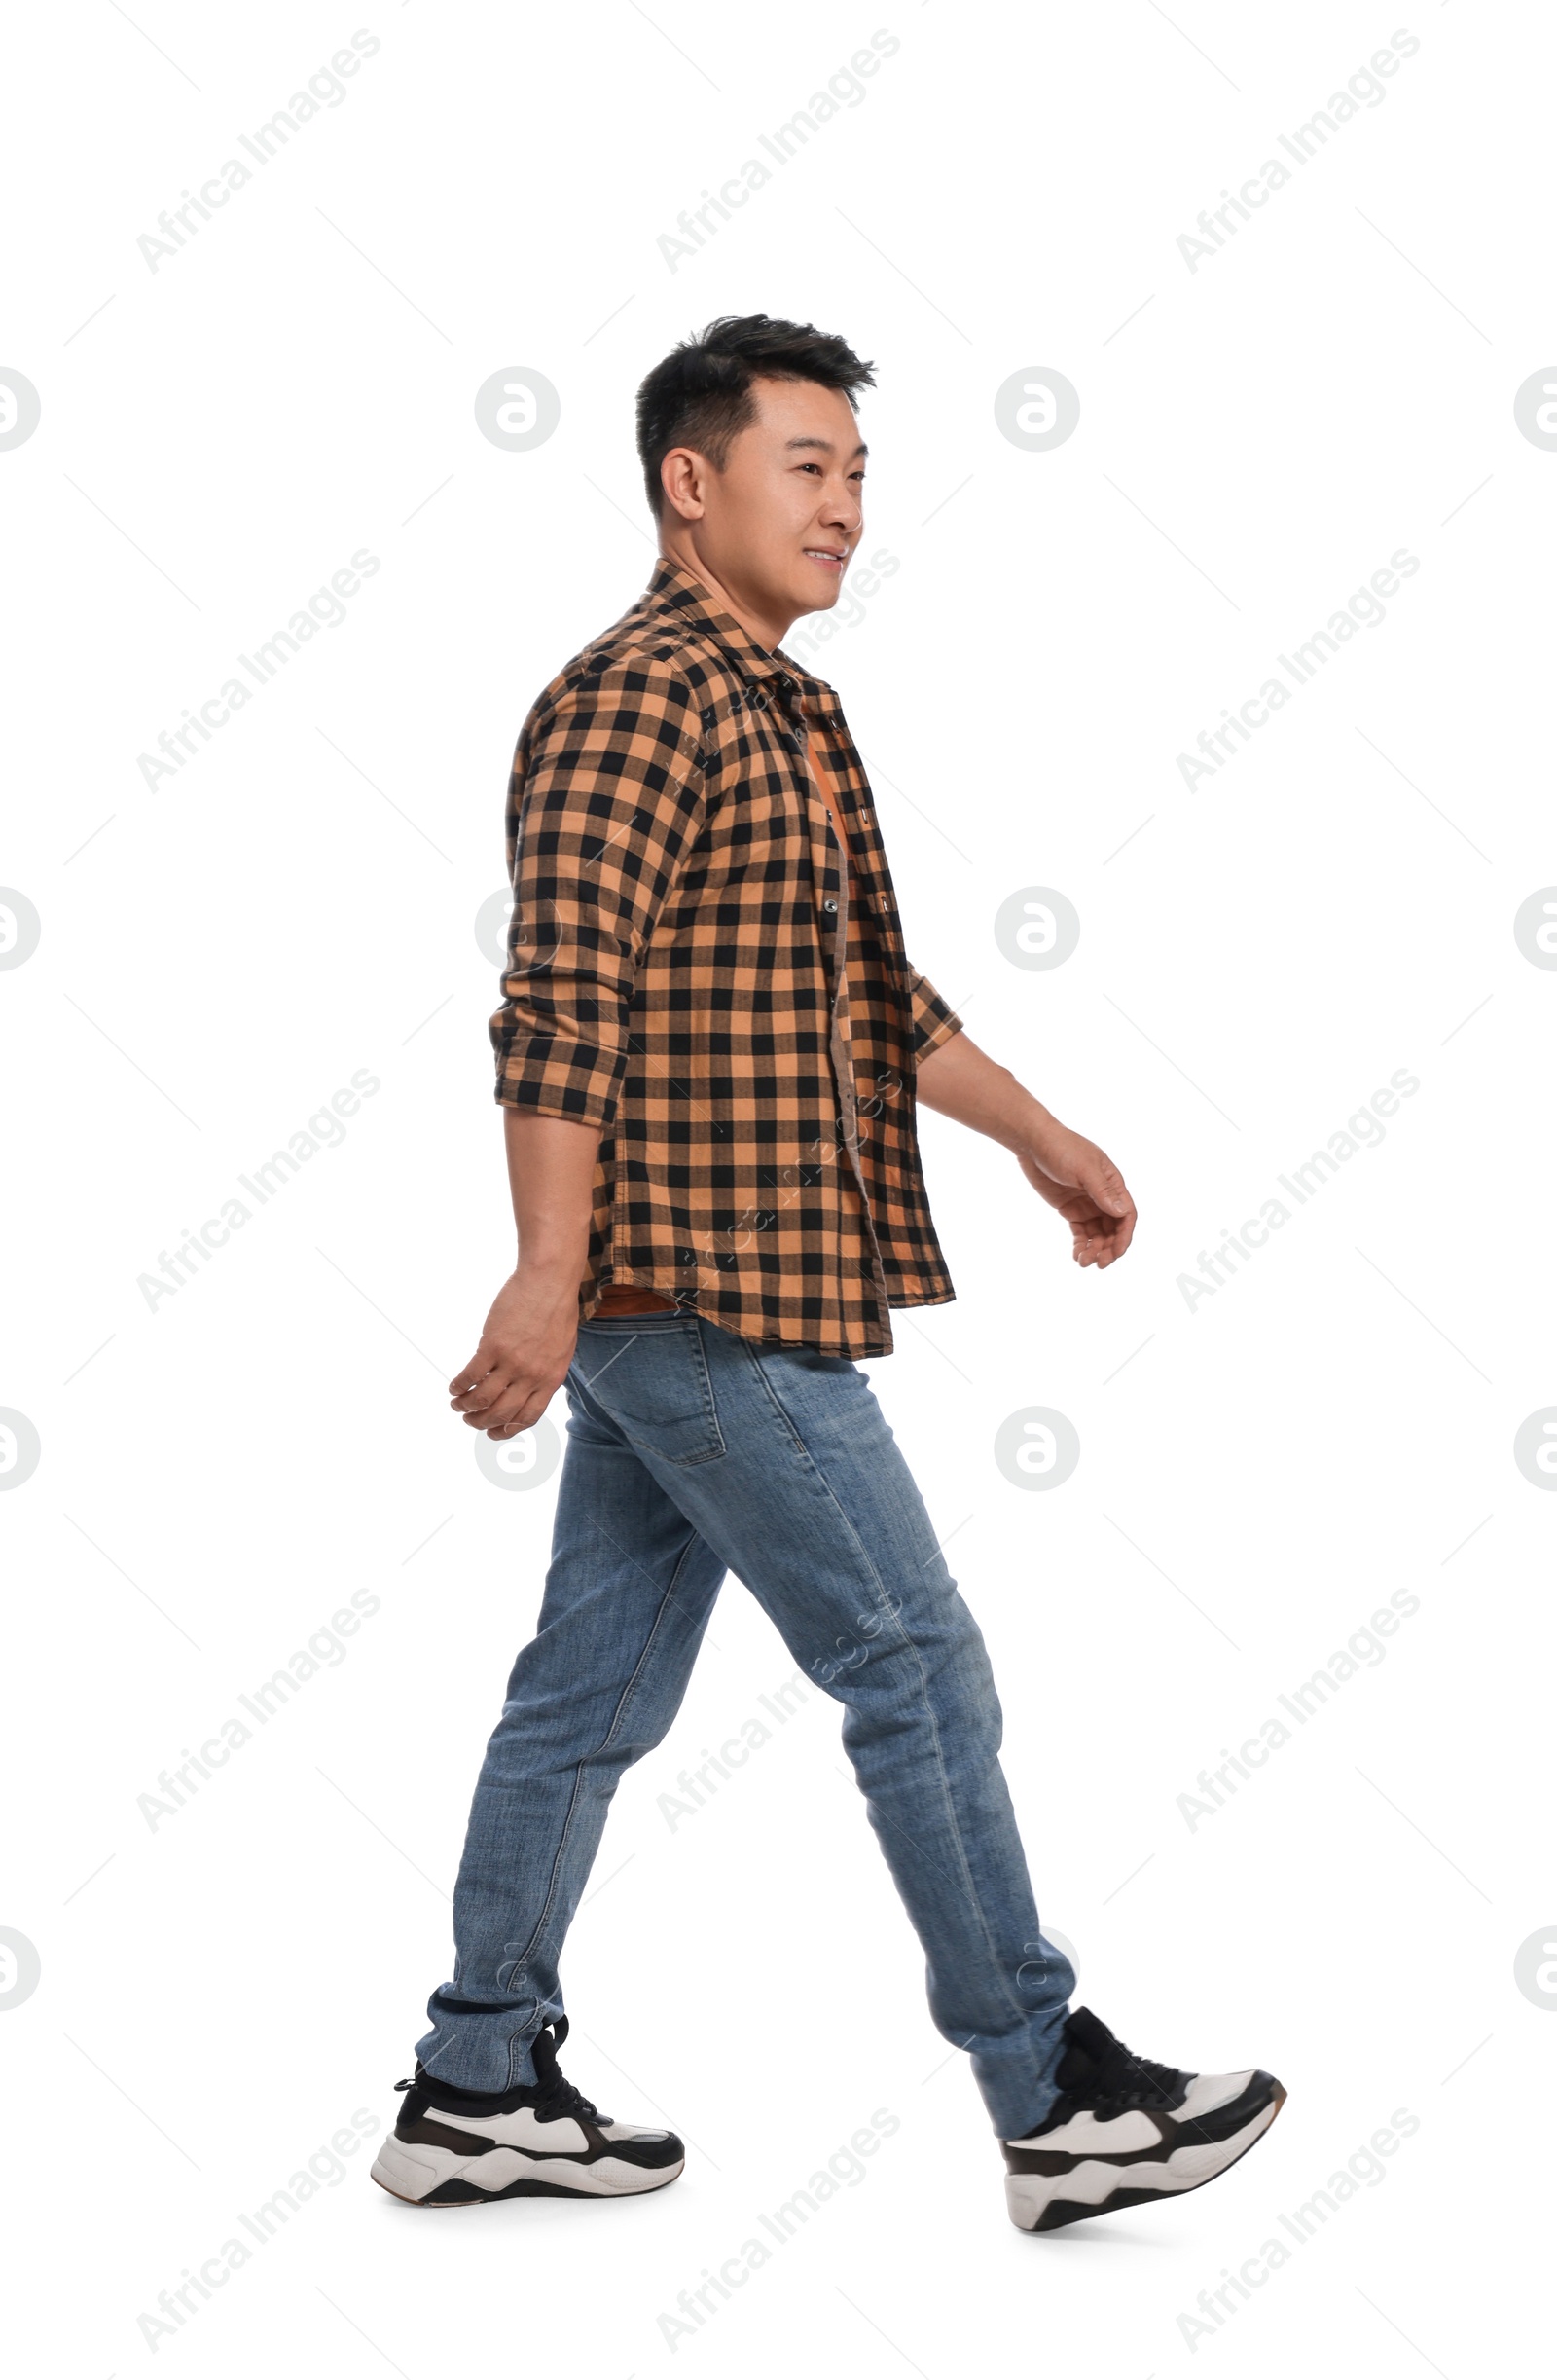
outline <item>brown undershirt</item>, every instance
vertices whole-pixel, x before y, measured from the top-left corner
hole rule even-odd
[[[602,1315],[628,1314],[675,1309],[673,1300],[656,1292],[628,1283],[612,1283],[602,1290],[596,1312]],[[839,862],[846,900],[848,897],[847,838],[828,783],[813,762],[808,744],[806,755],[814,783],[828,811],[840,849]]]

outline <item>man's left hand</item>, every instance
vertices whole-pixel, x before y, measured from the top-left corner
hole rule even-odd
[[[1106,1267],[1124,1254],[1132,1242],[1138,1210],[1116,1167],[1102,1150],[1085,1138],[1057,1124],[1030,1150],[1017,1152],[1018,1161],[1031,1185],[1070,1225],[1073,1256],[1078,1264]]]

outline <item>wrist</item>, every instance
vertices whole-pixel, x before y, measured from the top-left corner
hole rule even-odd
[[[1024,1093],[1021,1107],[1015,1119],[1015,1128],[1007,1144],[1015,1153],[1032,1157],[1041,1162],[1044,1150],[1052,1150],[1057,1142],[1066,1136],[1066,1127],[1038,1101],[1030,1094]]]
[[[1054,1117],[1009,1068],[992,1062],[983,1081],[977,1086],[980,1095],[975,1105],[963,1112],[961,1119],[1015,1154],[1034,1153],[1039,1145],[1062,1130]]]
[[[575,1298],[586,1267],[585,1253],[582,1248],[533,1246],[520,1250],[511,1277],[513,1284],[531,1298],[547,1303],[563,1304]]]
[[[1065,1123],[1060,1123],[1060,1117],[1050,1117],[1048,1110],[1033,1099],[1033,1108],[1024,1121],[1025,1128],[1019,1148],[1019,1155],[1032,1156],[1042,1165],[1046,1154],[1055,1154],[1055,1150],[1071,1137]]]

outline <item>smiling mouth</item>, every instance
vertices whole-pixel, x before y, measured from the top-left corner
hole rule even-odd
[[[833,549],[808,548],[803,550],[807,558],[829,568],[835,568],[841,571],[847,564],[848,556],[846,552]]]

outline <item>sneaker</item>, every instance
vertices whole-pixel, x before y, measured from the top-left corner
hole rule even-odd
[[[1010,2219],[1025,2231],[1049,2231],[1094,2215],[1182,2194],[1214,2179],[1245,2154],[1271,2124],[1286,2097],[1284,2087],[1268,2072],[1254,2069],[1227,2075],[1195,2075],[1133,2054],[1089,2008],[1070,2011],[1064,2026],[1067,2044],[1056,2076],[1061,2094],[1043,2124],[1025,2140],[1003,2142]]]
[[[535,2195],[585,2198],[613,2197],[658,2189],[677,2179],[684,2166],[684,2145],[673,2133],[610,2120],[561,2074],[557,2051],[569,2032],[564,2016],[536,2035],[531,2047],[538,2081],[498,2094],[482,2094],[450,2087],[417,2065],[415,2075],[394,2086],[406,2094],[395,2127],[371,2169],[373,2178],[396,2197],[417,2205],[452,2206]]]

